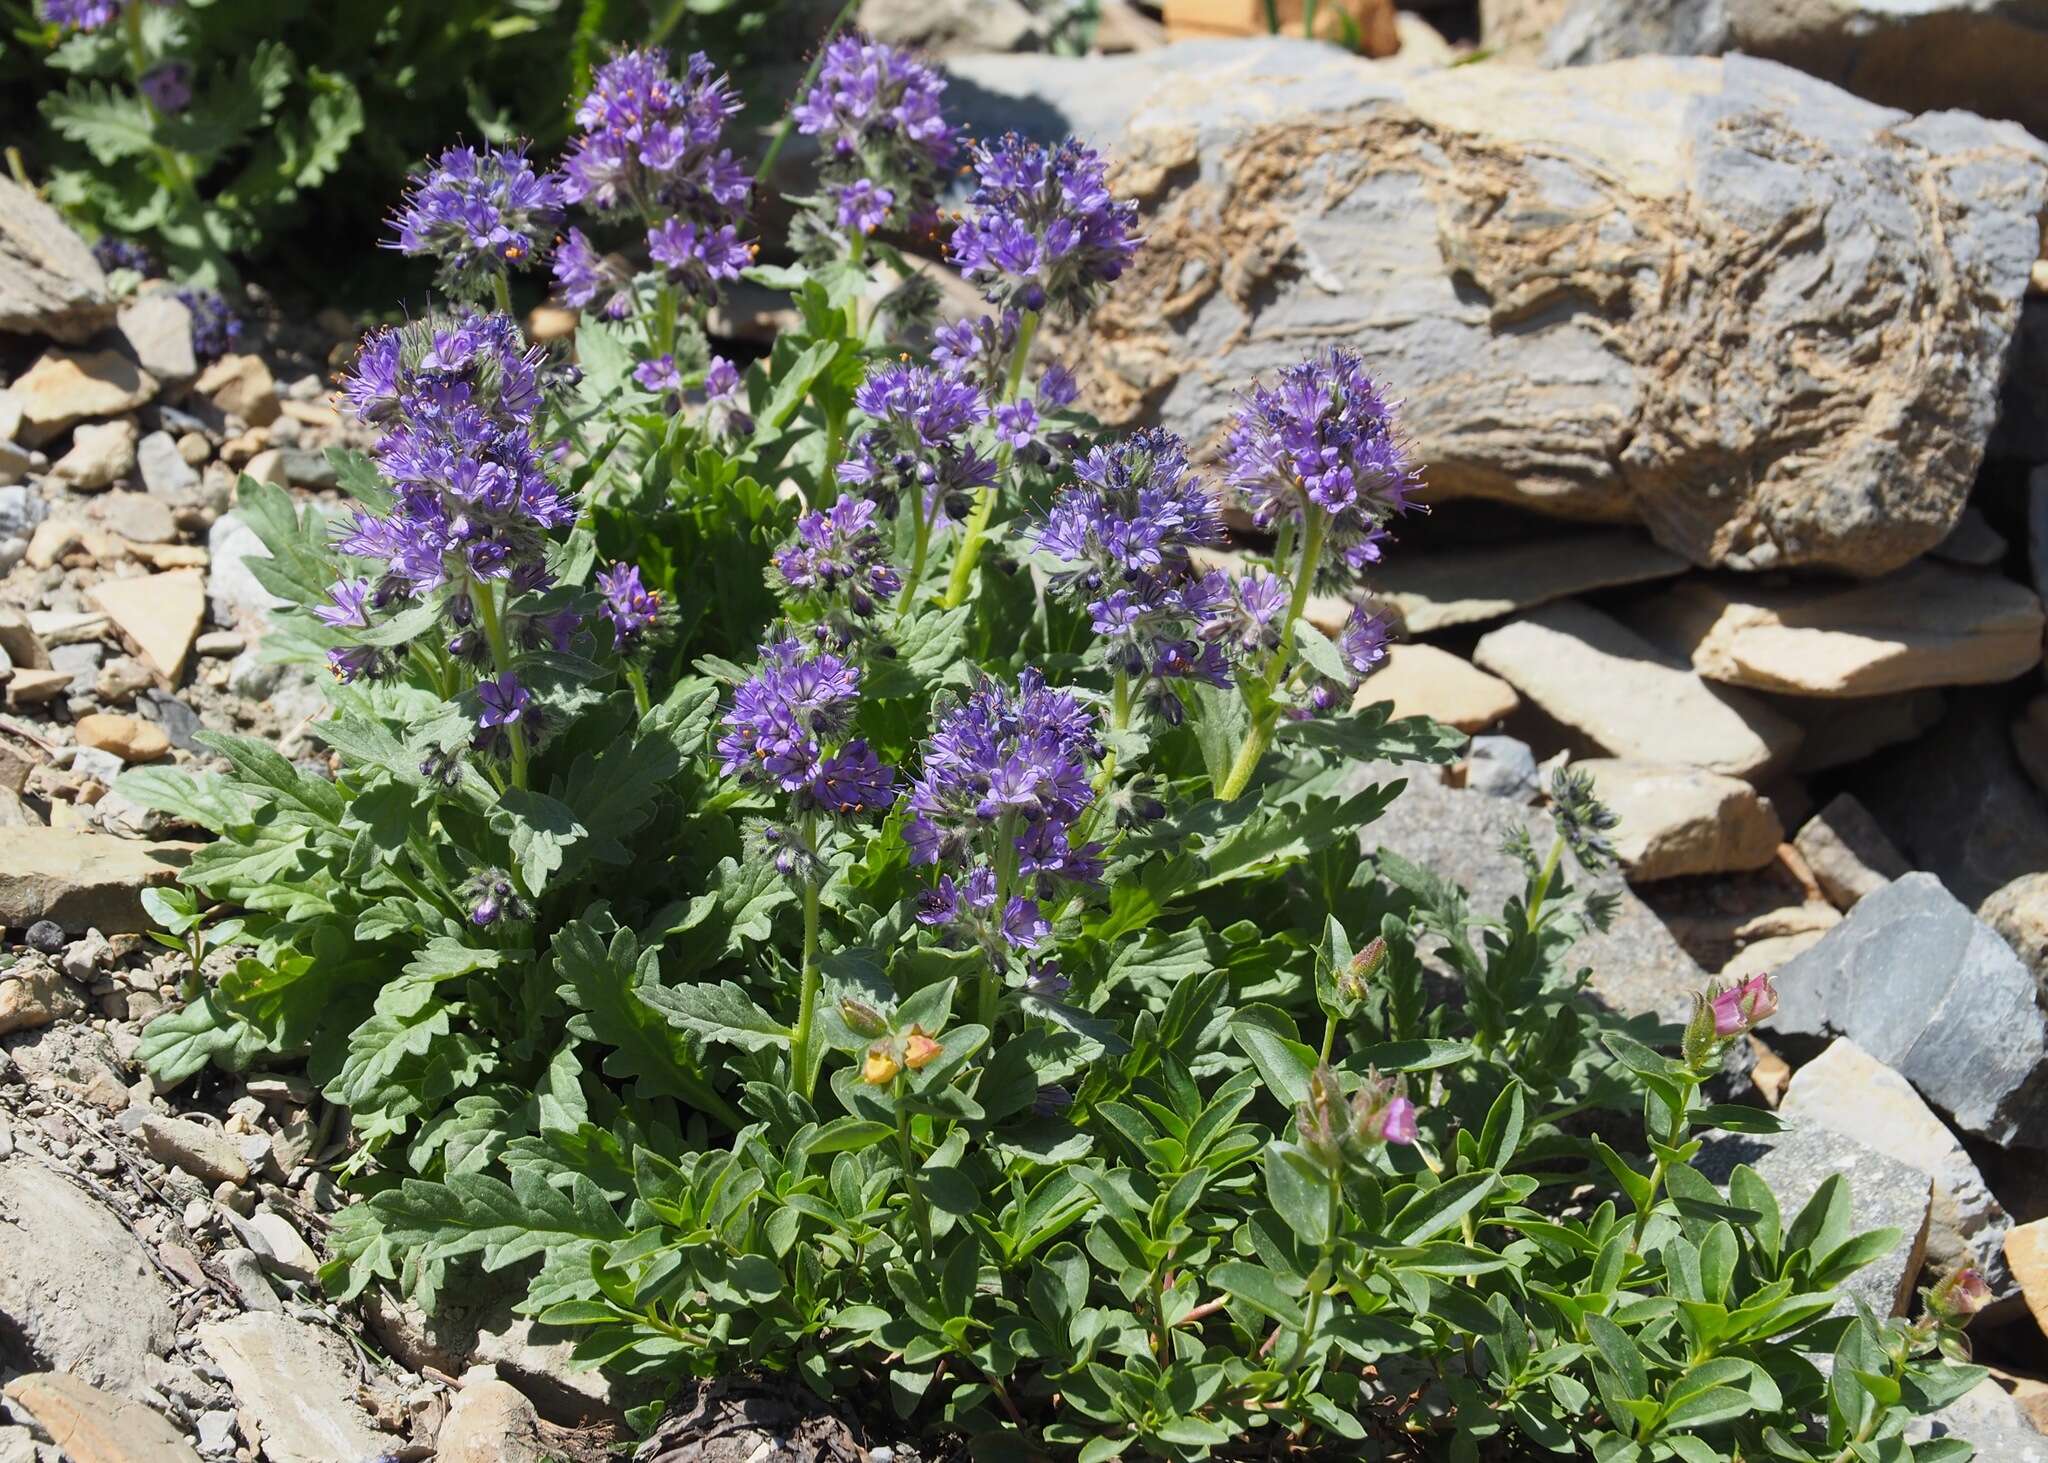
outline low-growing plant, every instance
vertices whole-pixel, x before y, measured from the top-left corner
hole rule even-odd
[[[1913,1322],[1874,1316],[1838,1288],[1899,1236],[1855,1233],[1840,1178],[1788,1215],[1750,1167],[1717,1189],[1691,1163],[1710,1130],[1771,1131],[1771,1115],[1702,1096],[1726,1049],[1771,1012],[1769,980],[1703,992],[1680,1038],[1588,1002],[1573,945],[1613,912],[1572,873],[1609,863],[1608,816],[1582,778],[1559,777],[1550,846],[1515,840],[1524,886],[1497,915],[1358,834],[1402,788],[1388,764],[1448,761],[1459,737],[1369,701],[1388,626],[1367,609],[1318,629],[1311,593],[1356,590],[1420,483],[1385,398],[1354,355],[1335,349],[1247,388],[1223,453],[1227,483],[1271,542],[1239,578],[1197,563],[1225,537],[1221,498],[1167,432],[1106,437],[1074,410],[1071,380],[1031,356],[1040,321],[1079,318],[1140,245],[1093,151],[1006,139],[971,151],[978,188],[948,247],[991,313],[937,325],[917,270],[888,242],[933,226],[936,182],[957,151],[932,72],[853,36],[832,45],[794,117],[825,157],[801,265],[756,268],[743,238],[748,177],[721,140],[730,96],[708,64],[634,52],[600,68],[560,177],[515,156],[449,155],[401,210],[401,244],[441,260],[454,308],[366,341],[344,395],[383,434],[370,457],[334,457],[354,507],[337,522],[245,478],[240,505],[272,552],[251,569],[287,605],[265,647],[337,673],[314,766],[245,740],[211,738],[220,772],[133,771],[121,789],[216,834],[157,912],[206,980],[143,1040],[158,1079],[299,1057],[355,1132],[326,1280],[338,1296],[393,1284],[425,1305],[493,1274],[588,1361],[637,1378],[756,1369],[971,1440],[980,1456],[1251,1456],[1285,1448],[1374,1457],[1952,1461],[1967,1444],[1906,1441],[1905,1424],[1975,1384],[1959,1339],[1982,1282],[1945,1278]],[[584,212],[552,266],[587,317],[572,368],[527,348],[497,301],[572,206]],[[707,354],[700,316],[722,282],[740,273],[792,291],[802,321],[745,371]]]

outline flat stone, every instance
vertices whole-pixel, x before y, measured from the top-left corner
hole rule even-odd
[[[1850,1316],[1859,1298],[1879,1317],[1905,1315],[1923,1262],[1931,1218],[1933,1181],[1928,1175],[1887,1154],[1811,1122],[1801,1122],[1775,1135],[1714,1132],[1706,1135],[1693,1167],[1717,1185],[1725,1187],[1736,1165],[1747,1164],[1771,1187],[1786,1227],[1827,1178],[1840,1173],[1847,1185],[1852,1207],[1851,1234],[1891,1227],[1901,1232],[1897,1243],[1881,1257],[1854,1273],[1843,1286],[1833,1313]]]
[[[327,1330],[271,1312],[252,1312],[198,1327],[199,1342],[228,1377],[239,1406],[260,1428],[264,1456],[272,1463],[337,1463],[378,1457],[388,1444],[355,1402],[357,1367],[355,1356],[347,1344]]]
[[[76,728],[79,744],[112,753],[128,764],[148,763],[167,757],[171,749],[170,738],[162,728],[140,718],[109,713],[93,713],[79,719]]]
[[[481,1368],[466,1375],[436,1438],[436,1463],[540,1463],[547,1453],[541,1439],[539,1416],[532,1403],[514,1387]]]
[[[1498,724],[1518,708],[1521,700],[1510,685],[1454,654],[1426,644],[1406,643],[1390,646],[1386,660],[1360,688],[1354,704],[1363,706],[1385,701],[1393,702],[1392,718],[1424,715],[1466,732],[1477,732]]]
[[[1786,770],[1799,777],[1860,763],[1885,749],[1911,743],[1941,722],[1948,708],[1949,696],[1939,689],[1923,689],[1894,695],[1863,698],[1818,698],[1760,694],[1772,709],[1801,728],[1802,741]]]
[[[158,383],[128,358],[110,350],[83,352],[55,350],[46,353],[9,387],[9,393],[21,409],[22,425],[18,440],[30,447],[43,445],[80,421],[114,417],[129,412],[155,398]]]
[[[1540,789],[1539,770],[1531,748],[1524,742],[1509,736],[1474,736],[1467,748],[1465,768],[1465,787],[1469,790],[1522,803],[1530,802]]]
[[[2003,1247],[2005,1259],[2037,1326],[2044,1334],[2048,1334],[2048,1219],[2039,1219],[2013,1228],[2006,1233]]]
[[[195,381],[195,389],[207,397],[223,412],[239,418],[250,427],[266,426],[277,419],[281,411],[274,376],[261,358],[250,354],[225,355],[207,366]]]
[[[268,1209],[259,1209],[245,1220],[233,1215],[228,1218],[243,1240],[272,1272],[309,1284],[316,1280],[320,1264],[318,1255],[288,1219]]]
[[[1770,588],[1719,578],[1689,578],[1651,602],[1643,611],[1653,639],[1681,650],[1702,675],[1715,682],[1803,696],[1863,697],[1930,687],[1992,683],[2020,676],[2041,662],[2044,619],[2041,603],[2031,590],[1996,575],[1922,562],[1884,578],[1847,586],[1800,585]]]
[[[195,570],[177,570],[138,578],[104,580],[93,588],[89,597],[138,648],[145,660],[173,686],[180,681],[188,656],[204,622],[207,606],[205,575]]]
[[[173,841],[144,844],[97,833],[54,828],[11,829],[0,841],[0,924],[19,929],[46,918],[76,934],[94,927],[109,935],[141,932],[153,927],[139,899],[143,888],[171,882],[199,844]]]
[[[1687,570],[1687,560],[1632,530],[1605,530],[1561,538],[1409,556],[1390,554],[1387,564],[1374,570],[1371,581],[1375,597],[1399,619],[1409,634],[1419,634],[1501,618],[1521,610],[1598,589],[1669,578]]]
[[[6,702],[11,707],[22,707],[42,704],[64,694],[73,678],[69,672],[50,669],[34,669],[18,668],[6,684]]]
[[[1981,1270],[1997,1299],[2017,1293],[2003,1255],[2003,1242],[2011,1221],[1960,1142],[1904,1078],[1848,1039],[1840,1039],[1795,1072],[1779,1110],[1788,1121],[1808,1122],[1882,1152],[1932,1178],[1934,1189],[1926,1258],[1937,1273],[1943,1274],[1968,1264]]]
[[[81,424],[73,433],[73,446],[52,466],[52,476],[68,486],[82,490],[95,490],[107,487],[135,471],[139,430],[133,419],[124,417],[105,422]]]
[[[140,1397],[147,1386],[146,1360],[166,1353],[177,1337],[172,1295],[136,1237],[121,1220],[50,1165],[18,1149],[0,1164],[0,1256],[0,1315],[9,1334],[10,1362],[69,1374],[125,1397]]]
[[[1822,930],[1808,930],[1794,933],[1766,936],[1742,945],[1721,968],[1716,977],[1725,985],[1738,985],[1758,975],[1775,973],[1821,940],[1826,932]]]
[[[152,494],[174,499],[189,497],[201,484],[200,474],[187,460],[178,440],[166,431],[156,431],[142,438],[137,448],[137,465],[145,488]]]
[[[13,667],[48,668],[49,662],[43,642],[33,629],[29,617],[19,610],[11,607],[0,607],[0,652]]]
[[[145,493],[118,490],[105,494],[95,505],[98,515],[108,528],[127,542],[131,551],[143,547],[170,543],[176,539],[178,532],[174,513],[163,500]]]
[[[1599,797],[1620,819],[1610,837],[1631,883],[1688,875],[1753,870],[1772,861],[1784,832],[1772,806],[1744,781],[1697,768],[1610,759],[1588,759],[1575,764],[1593,777]]]
[[[1375,764],[1358,771],[1359,780],[1382,783],[1405,776],[1408,785],[1379,818],[1360,831],[1361,846],[1369,852],[1383,847],[1466,888],[1474,917],[1497,917],[1507,899],[1524,891],[1522,865],[1501,848],[1504,835],[1519,824],[1538,850],[1548,850],[1555,837],[1555,823],[1547,811],[1438,782],[1429,768]],[[1570,876],[1574,886],[1593,889],[1615,901],[1615,917],[1607,933],[1592,933],[1572,948],[1571,962],[1592,967],[1591,995],[1625,1016],[1652,1014],[1665,1021],[1681,1021],[1708,978],[1613,868],[1593,877],[1574,867]]]
[[[18,1378],[5,1387],[7,1401],[33,1419],[71,1463],[199,1463],[199,1456],[184,1435],[159,1413],[141,1403],[124,1400],[92,1386],[77,1377],[47,1371]]]
[[[149,1155],[167,1166],[174,1166],[209,1182],[241,1185],[249,1179],[249,1169],[233,1143],[220,1129],[188,1119],[171,1117],[151,1112],[146,1114],[134,1130],[137,1138]]]
[[[1957,693],[1944,720],[1920,740],[1891,751],[1860,768],[1847,783],[1913,867],[1934,872],[1959,900],[1974,907],[2013,879],[2048,867],[2048,802],[2017,763],[2009,735],[2007,698],[1995,692]]]
[[[1406,72],[1299,39],[1185,42],[1131,57],[958,57],[948,110],[973,133],[1115,138],[1112,188],[1142,203],[1147,246],[1063,346],[1089,408],[1114,428],[1164,424],[1206,453],[1223,433],[1242,385],[1335,344],[1358,349],[1401,408],[1435,497],[1488,496],[1577,521],[1642,521],[1658,541],[1696,563],[1754,570],[1807,565],[1866,575],[1902,566],[1948,537],[1975,481],[2032,264],[2048,153],[2019,129],[1955,112],[1892,113],[1769,61],[1648,57],[1561,74],[1501,64]],[[1795,243],[1782,232],[1789,217],[1812,221]]]
[[[1964,1396],[1932,1413],[1908,1423],[1902,1437],[1917,1446],[1930,1438],[1952,1437],[1970,1441],[1980,1463],[2048,1463],[2048,1441],[2017,1400],[2003,1389],[1995,1377],[1988,1377]]]
[[[11,179],[0,178],[0,330],[54,339],[69,344],[83,343],[113,320],[116,306],[108,293],[105,275],[85,242],[50,205]]]
[[[57,1020],[82,1014],[85,1006],[74,988],[56,971],[32,959],[22,959],[0,973],[0,1036],[38,1028]]]
[[[117,318],[120,332],[141,366],[162,383],[181,386],[198,375],[199,365],[192,344],[192,313],[172,288],[143,289],[120,306]]]
[[[2048,1147],[2048,1021],[2037,1002],[2037,981],[1998,934],[1955,900],[1934,876],[1916,871],[1864,896],[1840,925],[1778,972],[1779,1008],[1765,1032],[1828,1038],[1845,1036],[1901,1075],[1961,1131],[2001,1144]]]
[[[269,448],[254,454],[243,469],[244,475],[258,482],[284,487],[290,486],[290,478],[285,466],[285,454],[281,448]]]
[[[1479,665],[1508,681],[1530,702],[1599,751],[1616,757],[1698,767],[1735,777],[1754,778],[1787,760],[1799,744],[1799,728],[1742,690],[1711,686],[1690,668],[1607,615],[1576,602],[1564,601],[1537,609],[1479,639],[1474,658]]]
[[[2048,991],[2048,870],[2022,876],[1993,893],[1977,909],[1978,918],[1995,929]]]
[[[276,1291],[265,1272],[260,1257],[251,1249],[238,1247],[223,1251],[220,1262],[245,1309],[252,1311],[279,1311],[283,1308]],[[221,1211],[229,1216],[232,1223],[232,1211]]]
[[[1847,911],[1865,896],[1910,871],[1909,866],[1868,811],[1852,794],[1840,793],[1801,827],[1793,843],[1806,861],[1822,891],[1837,908]]]

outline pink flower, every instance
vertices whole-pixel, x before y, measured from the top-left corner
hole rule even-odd
[[[1778,1004],[1777,993],[1767,973],[1751,977],[1735,987],[1713,997],[1712,1004],[1716,1035],[1725,1038],[1745,1033],[1769,1018],[1776,1011]]]
[[[1406,1145],[1415,1143],[1417,1136],[1417,1110],[1412,1101],[1404,1096],[1395,1096],[1387,1105],[1381,1118],[1381,1134],[1386,1142]]]

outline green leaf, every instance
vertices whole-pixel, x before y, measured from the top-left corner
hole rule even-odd
[[[535,896],[544,890],[552,876],[562,867],[566,851],[589,836],[587,827],[566,804],[544,794],[514,787],[503,792],[491,817],[493,828],[508,840],[524,891]]]
[[[625,1239],[627,1230],[595,1184],[575,1173],[558,1189],[532,1169],[514,1168],[509,1183],[485,1173],[459,1174],[439,1183],[410,1179],[370,1200],[390,1242],[400,1250],[414,1250],[416,1262],[441,1261],[472,1255],[479,1256],[484,1269],[492,1272],[543,1254],[557,1261],[588,1255],[597,1244]]]
[[[266,1046],[261,1033],[247,1023],[219,1009],[209,993],[203,993],[179,1010],[159,1015],[144,1028],[136,1054],[154,1081],[165,1086],[176,1085],[215,1061],[228,1070],[240,1070]]]
[[[1648,1398],[1648,1377],[1643,1357],[1635,1342],[1615,1323],[1604,1315],[1590,1314],[1585,1317],[1586,1329],[1599,1354],[1624,1389],[1624,1395],[1631,1400]]]
[[[715,983],[641,986],[638,997],[659,1012],[672,1024],[693,1032],[709,1041],[724,1042],[752,1052],[782,1047],[792,1039],[790,1029],[776,1021],[732,981]]]
[[[1410,1200],[1384,1227],[1390,1239],[1401,1245],[1418,1244],[1458,1224],[1493,1191],[1499,1176],[1490,1170],[1456,1176]]]
[[[1276,1099],[1292,1107],[1307,1098],[1309,1077],[1316,1063],[1316,1051],[1294,1038],[1295,1027],[1291,1018],[1275,1007],[1255,1003],[1238,1009],[1231,1017],[1228,1028],[1232,1040],[1245,1052]]]
[[[1306,1322],[1299,1300],[1289,1293],[1278,1277],[1262,1266],[1238,1261],[1227,1261],[1214,1267],[1208,1274],[1208,1280],[1228,1296],[1288,1328],[1300,1330]]]
[[[683,1037],[639,995],[658,975],[658,951],[640,952],[631,932],[617,929],[608,944],[591,920],[573,921],[557,932],[551,947],[554,968],[561,981],[555,993],[577,1013],[569,1022],[570,1034],[611,1048],[602,1065],[605,1075],[632,1082],[635,1095],[642,1098],[677,1097],[722,1117],[736,1127],[739,1123],[728,1105],[714,1094]]]

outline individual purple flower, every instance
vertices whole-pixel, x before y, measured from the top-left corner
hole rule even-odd
[[[638,566],[619,563],[597,573],[596,585],[602,599],[598,614],[613,626],[614,649],[623,650],[635,644],[658,621],[660,614],[660,595],[645,588]]]
[[[650,258],[689,293],[707,298],[715,294],[719,283],[737,278],[753,261],[753,248],[739,240],[735,228],[729,224],[715,227],[684,221],[671,216],[648,230],[647,239]]]
[[[996,439],[1014,452],[1022,452],[1032,447],[1037,441],[1041,423],[1034,404],[1029,398],[998,406],[995,411]]]
[[[736,439],[752,435],[755,423],[748,410],[742,376],[732,361],[713,355],[706,371],[702,391],[705,408],[705,428],[713,438]]]
[[[647,390],[658,394],[682,391],[682,377],[672,354],[664,354],[640,363],[632,371],[634,381]]]
[[[1248,499],[1259,527],[1315,511],[1325,516],[1329,544],[1354,573],[1378,559],[1387,519],[1412,508],[1421,477],[1396,429],[1393,409],[1354,352],[1337,346],[1326,353],[1285,369],[1271,388],[1256,383],[1243,396],[1227,441],[1226,456],[1229,482]]]
[[[621,52],[595,71],[590,92],[580,101],[574,118],[583,131],[573,139],[563,163],[564,198],[602,215],[633,213],[649,224],[676,213],[711,229],[737,222],[751,194],[751,177],[722,144],[724,127],[742,105],[728,78],[702,54],[692,55],[681,79],[670,73],[668,53],[658,47]]]
[[[529,912],[509,875],[498,869],[487,869],[473,877],[464,888],[470,907],[470,922],[480,928],[487,927],[501,920],[522,921],[529,917]]]
[[[1064,366],[1053,364],[1046,367],[1040,378],[1037,389],[1037,400],[1041,407],[1050,411],[1059,411],[1072,404],[1079,396],[1078,386],[1073,376]]]
[[[1386,615],[1361,605],[1354,606],[1334,645],[1344,673],[1338,676],[1305,655],[1300,665],[1305,698],[1288,712],[1296,720],[1337,711],[1351,704],[1363,682],[1385,664],[1395,623]]]
[[[980,181],[966,218],[954,229],[948,255],[993,304],[1077,318],[1085,313],[1103,286],[1119,277],[1136,250],[1136,202],[1115,200],[1108,191],[1104,163],[1094,151],[1071,139],[1051,149],[1009,135],[993,146],[978,146],[973,161]]]
[[[160,272],[157,262],[151,252],[139,243],[109,235],[98,239],[93,246],[94,259],[108,273],[121,269],[126,269],[145,278],[154,277]]]
[[[479,683],[477,689],[480,705],[477,721],[479,728],[489,729],[514,726],[530,719],[532,697],[513,672],[507,671]]]
[[[957,142],[941,111],[945,78],[900,49],[846,33],[826,47],[814,86],[791,111],[798,130],[821,141],[820,174],[837,202],[839,226],[865,235],[891,221],[909,223],[933,215],[938,187],[957,152]],[[859,188],[858,203],[850,207],[848,194]]]
[[[602,301],[600,313],[611,319],[623,319],[632,312],[631,275],[619,261],[600,253],[580,229],[571,228],[554,249],[553,275],[563,302],[573,308],[584,309]]]
[[[439,281],[444,291],[462,298],[478,298],[492,290],[492,280],[533,263],[547,245],[563,215],[563,181],[552,173],[537,172],[526,157],[524,143],[483,150],[467,147],[447,148],[433,165],[412,177],[408,191],[393,219],[395,236],[388,244],[409,256],[429,256],[439,262]]]
[[[855,405],[875,423],[860,435],[839,470],[840,480],[859,486],[892,517],[901,498],[910,497],[927,528],[936,522],[941,505],[965,513],[968,490],[994,482],[997,464],[973,444],[972,431],[988,418],[988,407],[980,390],[971,382],[938,368],[889,362],[874,369],[855,396]]]
[[[202,361],[210,361],[232,352],[239,343],[243,330],[242,322],[217,290],[188,289],[179,291],[177,297],[188,309],[191,319],[191,342],[196,357]]]
[[[315,607],[314,616],[332,628],[367,628],[370,624],[367,600],[371,586],[368,578],[343,579],[329,588],[330,605]]]
[[[143,74],[138,83],[138,88],[151,105],[166,116],[175,116],[183,112],[193,100],[191,66],[182,60],[170,60],[159,64]]]
[[[950,374],[973,382],[989,397],[999,396],[1006,385],[1020,329],[1020,315],[1015,309],[1007,309],[998,314],[983,315],[975,319],[954,321],[933,331],[932,361]]]
[[[902,579],[890,561],[878,524],[878,506],[869,500],[843,495],[827,510],[812,510],[799,519],[794,540],[776,552],[771,562],[783,585],[785,597],[810,608],[822,633],[843,647],[856,639],[867,622],[902,589]]]
[[[110,24],[120,14],[121,6],[117,0],[42,0],[41,13],[45,20],[67,30],[82,32],[96,31]]]
[[[806,789],[810,802],[824,811],[841,816],[888,812],[897,797],[896,770],[880,763],[865,740],[853,738],[837,754],[821,760]]]
[[[845,732],[858,699],[862,671],[828,650],[809,654],[792,638],[764,646],[758,670],[737,688],[732,706],[722,720],[727,730],[717,744],[724,774],[739,781],[792,793],[807,789],[825,761],[823,746]]]
[[[326,652],[330,671],[342,684],[375,678],[383,672],[384,658],[381,650],[368,646],[332,647]]]

